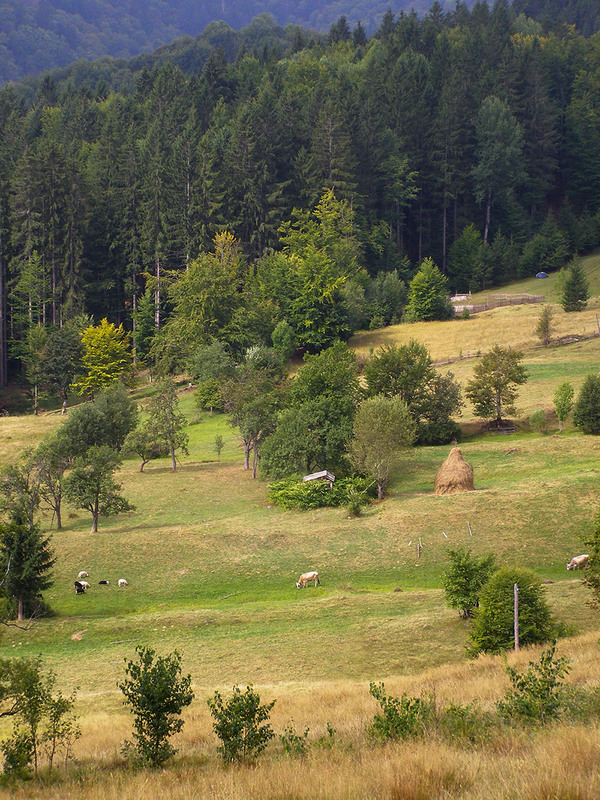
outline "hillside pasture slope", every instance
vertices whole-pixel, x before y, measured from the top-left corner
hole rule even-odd
[[[391,693],[434,691],[438,697],[465,703],[475,699],[489,709],[507,686],[502,659],[466,660],[467,625],[444,604],[441,580],[449,547],[470,547],[477,555],[493,551],[500,562],[530,565],[548,582],[547,596],[555,613],[577,637],[560,641],[559,650],[574,659],[570,683],[599,684],[598,613],[587,606],[581,576],[566,572],[565,562],[582,551],[599,498],[600,440],[567,427],[562,435],[539,436],[523,430],[512,436],[469,437],[460,447],[474,469],[476,492],[435,498],[432,480],[449,447],[420,448],[407,453],[398,465],[387,498],[353,520],[342,508],[300,513],[269,507],[266,484],[244,471],[238,437],[223,415],[195,417],[192,392],[179,395],[189,421],[190,455],[173,474],[167,461],[151,462],[141,474],[137,458],[125,462],[120,474],[125,496],[137,506],[134,512],[100,521],[100,532],[91,535],[86,512],[66,508],[64,529],[52,536],[57,555],[54,584],[46,597],[55,613],[26,631],[5,627],[0,638],[0,656],[42,656],[65,693],[77,686],[83,734],[76,746],[77,765],[57,784],[0,790],[0,797],[154,797],[277,798],[305,797],[330,798],[384,798],[600,797],[600,736],[596,728],[559,725],[542,737],[507,738],[504,752],[482,749],[472,752],[435,741],[374,747],[364,731],[375,710],[367,682],[384,680]],[[592,339],[559,347],[537,348],[534,331],[539,306],[500,308],[467,320],[396,327],[355,338],[362,353],[381,342],[422,338],[436,360],[498,341],[524,347],[531,376],[518,401],[524,417],[537,406],[551,409],[554,387],[566,377],[578,386],[588,372],[598,371],[600,340]],[[149,644],[162,653],[179,649],[198,698],[188,711],[186,728],[176,740],[182,754],[164,772],[118,771],[120,743],[129,735],[130,720],[116,685],[137,644]],[[315,750],[307,761],[266,757],[253,771],[220,767],[205,699],[213,690],[252,683],[266,699],[278,698],[272,717],[278,731],[293,718],[297,730],[310,725],[312,739],[325,735],[327,722],[336,727],[339,747]],[[5,464],[61,422],[58,415],[1,419],[0,459]],[[595,295],[585,312],[563,316],[556,306],[556,330],[591,334],[600,298]],[[296,591],[297,575],[318,568],[322,586]],[[77,597],[72,582],[83,568],[93,588]],[[468,380],[475,358],[450,365],[461,382]],[[511,663],[525,664],[538,650],[511,656]],[[226,441],[218,462],[213,447],[217,433]],[[128,588],[116,589],[118,577],[128,578]]]

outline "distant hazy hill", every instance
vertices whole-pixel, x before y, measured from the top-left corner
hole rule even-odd
[[[419,13],[425,12],[434,0],[319,0],[188,0],[0,0],[0,83],[69,64],[80,58],[95,59],[105,55],[128,58],[145,51],[150,51],[183,35],[197,36],[211,21],[223,20],[236,29],[246,25],[259,14],[269,12],[280,25],[296,24],[324,31],[343,14],[352,26],[360,19],[367,32],[371,32],[378,26],[385,11],[389,8],[394,12],[414,7]],[[440,0],[440,4],[446,11],[454,7],[454,0]]]
[[[129,58],[143,52],[151,51],[184,35],[197,36],[211,21],[222,20],[236,30],[246,25],[259,14],[270,13],[280,26],[294,24],[324,32],[343,14],[352,28],[360,20],[369,35],[378,27],[385,12],[389,9],[396,14],[413,8],[420,14],[427,13],[434,0],[0,0],[0,84],[69,64],[79,59],[94,59],[106,56]],[[562,22],[572,23],[587,36],[600,29],[600,0],[513,0],[513,11],[539,19],[547,28]],[[453,11],[457,0],[437,0],[443,11]],[[464,4],[470,8],[476,0],[465,0]]]

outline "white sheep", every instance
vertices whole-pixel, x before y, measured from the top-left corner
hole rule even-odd
[[[84,580],[79,582],[80,584],[83,589],[89,589],[91,588],[90,583]]]
[[[128,586],[128,583],[126,579],[122,578],[121,577],[118,581],[118,587],[121,588]]]
[[[77,577],[78,579],[79,580],[90,577],[86,571],[80,571]]]

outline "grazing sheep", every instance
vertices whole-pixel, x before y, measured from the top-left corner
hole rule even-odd
[[[84,579],[89,577],[88,573],[85,571],[80,571],[77,577],[78,579],[79,580]]]
[[[126,579],[122,578],[121,577],[118,581],[118,587],[121,588],[128,586],[128,583]]]
[[[316,571],[311,571],[301,575],[297,583],[296,584],[297,588],[305,588],[310,581],[314,581],[315,588],[320,582],[319,577],[319,573]]]
[[[82,584],[82,583],[78,581],[74,581],[74,585],[76,590],[76,594],[81,594],[85,593],[85,588]]]
[[[571,570],[575,569],[584,568],[587,566],[589,559],[589,554],[583,554],[572,558],[570,562],[567,565],[567,570]]]
[[[84,590],[86,589],[90,589],[91,587],[91,585],[86,581],[79,581],[80,585],[82,586]]]
[[[98,583],[98,585],[109,585],[109,580],[100,580]]]

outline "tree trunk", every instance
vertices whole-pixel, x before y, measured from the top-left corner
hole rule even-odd
[[[171,444],[170,451],[172,463],[172,471],[175,472],[176,470],[176,463],[175,450],[173,446]]]
[[[244,469],[247,470],[249,469],[249,456],[251,448],[251,443],[248,441],[244,440]]]
[[[17,621],[19,622],[23,621],[24,615],[24,610],[23,595],[21,591],[18,596],[18,604]]]
[[[253,475],[253,479],[256,479],[257,475],[258,455],[258,449],[256,445],[253,448],[253,467],[252,471]]]
[[[92,510],[92,517],[93,519],[92,524],[91,533],[97,533],[98,529],[99,505],[98,499],[96,499],[94,507]]]
[[[383,484],[378,482],[377,484],[378,500],[382,500],[384,497],[384,486]]]
[[[486,215],[484,233],[483,242],[487,244],[490,222],[491,212],[492,193],[490,189],[487,196],[486,207]]]
[[[57,530],[61,530],[62,528],[61,501],[59,499],[55,506],[56,524]]]
[[[63,400],[61,408],[61,415],[65,415],[66,413],[68,399],[66,395],[63,398]]]
[[[446,274],[446,261],[447,239],[447,205],[444,199],[443,215],[442,240],[442,272]]]
[[[157,257],[155,265],[155,272],[156,284],[154,296],[155,304],[155,328],[157,331],[160,327],[160,276],[161,272],[160,267],[160,261]]]

